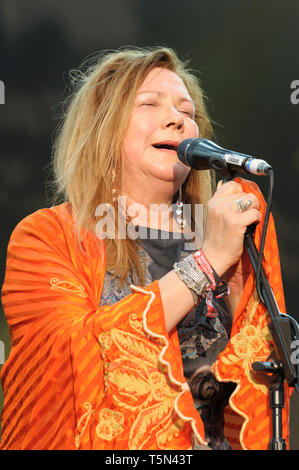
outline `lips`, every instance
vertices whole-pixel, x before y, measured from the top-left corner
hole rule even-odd
[[[167,140],[168,141],[163,141],[153,144],[152,146],[157,149],[166,150],[170,150],[177,151],[177,147],[178,149],[179,142],[175,141]]]

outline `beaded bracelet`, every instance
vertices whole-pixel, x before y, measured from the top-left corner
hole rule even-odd
[[[217,316],[217,311],[213,304],[213,293],[216,298],[220,298],[231,293],[228,285],[225,281],[221,280],[215,271],[210,264],[202,250],[198,250],[197,252],[192,255],[200,268],[206,276],[210,281],[211,285],[211,289],[206,298],[207,310],[207,316],[213,318]]]

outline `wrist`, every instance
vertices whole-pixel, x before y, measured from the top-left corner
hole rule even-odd
[[[201,298],[205,298],[211,288],[211,283],[196,261],[193,255],[189,255],[183,260],[174,264],[174,270],[177,275],[186,285],[191,291],[195,305],[197,305],[200,299]]]
[[[204,254],[209,263],[215,271],[220,278],[223,276],[226,271],[227,271],[228,267],[225,262],[221,258],[221,257],[218,252],[218,255],[203,245],[201,250]]]
[[[199,250],[193,254],[193,258],[207,278],[211,284],[211,288],[215,295],[221,297],[222,295],[226,295],[229,291],[228,285],[224,280],[220,278],[215,270],[211,265],[202,250]]]

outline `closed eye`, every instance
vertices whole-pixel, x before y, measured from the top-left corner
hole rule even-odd
[[[179,112],[191,118],[192,120],[194,117],[194,113],[193,111],[185,110],[179,110]]]
[[[140,104],[142,106],[155,106],[158,104],[154,102],[145,102]]]

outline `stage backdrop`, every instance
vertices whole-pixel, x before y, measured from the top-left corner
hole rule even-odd
[[[299,0],[224,0],[100,0],[45,0],[41,2],[34,0],[0,0],[0,127],[1,285],[4,277],[6,249],[11,231],[22,218],[40,208],[52,205],[45,191],[54,132],[61,113],[61,103],[67,95],[68,71],[79,66],[86,57],[98,51],[129,45],[143,46],[164,45],[174,48],[181,58],[189,58],[191,67],[199,72],[203,87],[209,99],[209,111],[214,123],[218,143],[224,147],[259,156],[272,164],[276,177],[273,201],[273,211],[277,228],[287,307],[287,312],[299,320],[297,305],[299,262],[298,257],[299,235],[298,205],[299,143],[299,66],[298,62],[299,18]],[[0,359],[1,365],[9,354],[9,334],[2,312],[0,326]],[[267,190],[267,179],[259,177],[258,182],[265,195]]]

